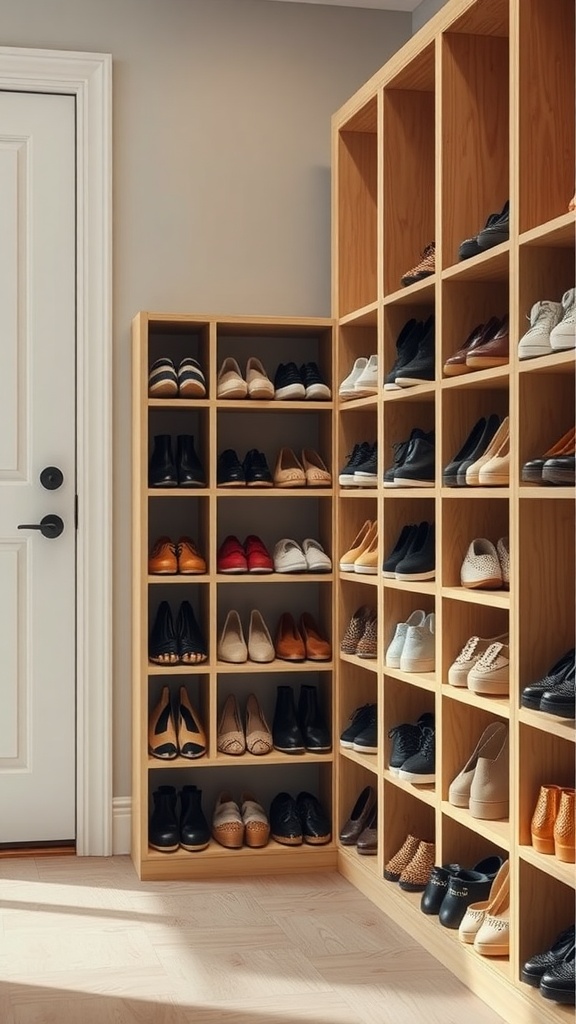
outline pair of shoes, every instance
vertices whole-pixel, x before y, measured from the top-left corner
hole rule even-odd
[[[217,487],[240,487],[247,486],[256,488],[269,488],[273,486],[273,480],[264,453],[254,448],[247,452],[241,464],[234,449],[226,449],[218,456],[217,471]]]
[[[166,434],[154,436],[154,445],[149,465],[149,487],[155,487],[172,488],[177,487],[206,487],[205,473],[195,450],[194,435],[177,435],[177,442],[176,461],[173,456],[171,435]]]
[[[377,657],[377,612],[366,605],[358,608],[351,618],[346,629],[340,645],[341,654],[353,655],[366,659],[373,659]]]
[[[378,364],[378,356],[374,354],[369,357],[360,357],[355,360],[352,370],[339,386],[339,396],[343,401],[348,400],[367,397],[377,394],[379,387]]]
[[[408,439],[392,444],[393,456],[393,463],[384,470],[383,479],[384,487],[412,486],[433,486],[435,478],[435,456],[434,451],[435,431],[426,432],[417,427],[412,430]]]
[[[378,528],[377,521],[366,520],[354,539],[351,546],[341,557],[339,567],[341,572],[353,572],[361,574],[376,574],[378,566]]]
[[[557,935],[554,941],[548,949],[534,955],[523,964],[521,972],[522,981],[532,986],[540,988],[540,994],[557,1002],[573,1006],[575,999],[575,954],[576,950],[575,939],[575,926],[571,924]]]
[[[319,628],[311,614],[306,612],[302,613],[297,626],[291,613],[285,612],[281,616],[277,626],[274,645],[277,659],[292,662],[300,662],[305,660],[318,661],[329,661],[332,656],[331,645]]]
[[[185,664],[198,664],[207,660],[207,650],[203,635],[195,617],[192,607],[186,599],[181,602],[175,626],[170,605],[167,601],[162,601],[158,607],[149,638],[149,660],[153,663],[164,665]]]
[[[575,789],[550,784],[541,786],[531,821],[531,830],[532,844],[537,851],[544,854],[554,854],[558,860],[569,863],[575,863]]]
[[[283,538],[275,544],[273,559],[274,570],[280,573],[329,573],[332,569],[332,563],[319,541],[311,538],[305,538],[300,546],[297,541],[290,538]]]
[[[474,327],[461,347],[454,352],[444,363],[443,371],[446,376],[455,376],[474,371],[489,368],[494,368],[507,364],[509,360],[509,329],[508,314],[500,318],[493,316],[485,323],[478,324]]]
[[[478,538],[471,542],[461,567],[460,577],[462,586],[468,589],[509,589],[510,581],[510,567],[508,537],[502,537],[497,542],[496,546],[489,540],[485,538]]]
[[[403,527],[392,550],[385,559],[382,566],[382,574],[384,578],[412,581],[420,581],[431,580],[435,579],[435,530],[434,523],[423,521],[419,524],[408,524]]]
[[[543,678],[529,685],[522,690],[521,699],[521,707],[542,711],[565,718],[572,719],[576,718],[575,707],[575,651],[573,647],[561,657],[549,670]]]
[[[241,664],[248,660],[258,663],[265,663],[273,661],[275,657],[275,652],[271,637],[266,624],[259,610],[252,609],[250,616],[248,635],[248,642],[246,642],[239,613],[235,610],[230,610],[227,614],[217,645],[217,657],[219,661]]]
[[[267,845],[270,835],[270,824],[263,807],[250,792],[242,793],[240,799],[240,807],[236,802],[229,791],[221,791],[216,800],[212,817],[212,837],[221,845],[229,849],[237,849],[242,847],[244,843],[250,848],[260,848]]]
[[[487,417],[482,417],[476,422],[463,445],[453,458],[443,469],[443,486],[450,487],[493,484],[497,478],[509,483],[509,421],[507,416],[502,423],[498,414],[492,414]],[[501,459],[488,468],[485,464],[493,458]]]
[[[355,444],[351,452],[346,455],[347,461],[340,471],[339,476],[339,484],[343,487],[377,487],[377,442],[372,443],[364,441]]]
[[[518,345],[518,359],[527,359],[551,354],[556,351],[568,350],[576,347],[576,288],[571,288],[564,293],[560,302],[549,300],[540,300],[533,305],[527,318],[530,323],[530,328],[521,338]]]
[[[458,251],[459,260],[467,259],[479,254],[509,239],[509,201],[507,200],[499,213],[492,213],[488,216],[484,228],[476,235],[466,239],[460,244]]]
[[[422,840],[408,833],[402,846],[386,864],[384,870],[384,878],[390,881],[397,882],[403,890],[411,892],[423,891],[428,883],[431,871],[434,865],[435,853],[435,847],[433,843]]]
[[[301,400],[319,401],[331,399],[331,391],[321,374],[316,363],[311,361],[298,367],[293,361],[286,364],[279,364],[274,377],[274,397],[278,400]]]
[[[198,714],[192,705],[185,687],[180,687],[175,716],[173,711],[169,686],[163,686],[160,698],[149,715],[148,749],[151,756],[163,760],[172,760],[179,756],[194,760],[204,755],[207,749],[206,736]]]
[[[385,654],[385,666],[407,672],[414,672],[421,673],[435,671],[435,612],[427,613],[423,610],[419,609],[413,612],[406,621],[397,623],[391,640]]]
[[[403,387],[412,386],[412,383],[422,383],[427,380],[433,380],[435,364],[434,355],[435,337],[434,314],[426,320],[420,321],[412,318],[406,322],[396,340],[396,358],[385,378],[384,385],[384,390],[399,390]]]
[[[340,736],[340,746],[344,749],[350,749],[360,753],[377,754],[378,748],[377,703],[368,703],[357,708],[353,711],[345,728]]]
[[[247,750],[250,754],[261,756],[270,753],[272,749],[272,734],[261,707],[255,694],[251,693],[247,698],[245,712],[245,729],[242,723],[238,702],[234,693],[228,696],[223,706],[218,725],[217,744],[218,751],[232,756],[242,756]]]
[[[388,763],[390,773],[404,781],[429,784],[435,782],[435,721],[433,713],[425,712],[420,716],[415,724],[403,723],[392,727],[388,733],[388,738],[392,740]]]
[[[509,635],[506,633],[492,638],[482,638],[475,635],[469,638],[448,671],[448,684],[457,687],[466,687],[474,693],[493,696],[509,694]]]
[[[210,840],[210,830],[202,809],[202,791],[194,785],[184,785],[178,794],[173,785],[161,785],[152,794],[153,808],[149,823],[149,844],[153,849],[166,853],[175,852],[180,847],[189,852],[198,852],[207,848]],[[180,816],[177,812],[178,797],[180,801]]]
[[[332,748],[331,736],[321,709],[317,686],[302,683],[297,706],[292,688],[288,685],[278,685],[272,732],[274,748],[282,753],[291,754],[299,754],[307,751],[313,753],[328,753]]]
[[[260,538],[255,535],[248,535],[242,545],[236,535],[228,535],[220,545],[217,555],[217,572],[227,574],[245,574],[260,575],[271,574],[274,570],[273,560],[268,550]]]
[[[509,740],[508,727],[502,722],[492,722],[484,730],[467,762],[449,786],[448,800],[451,805],[468,809],[472,817],[485,820],[499,820],[508,818],[509,810]]]
[[[431,242],[422,250],[420,262],[404,274],[401,278],[401,285],[408,286],[435,273],[435,242]]]
[[[535,484],[574,485],[576,481],[576,430],[573,426],[542,456],[528,460],[522,467],[521,476],[522,482]]]
[[[217,398],[231,400],[249,398],[257,400],[270,400],[274,398],[274,387],[261,361],[255,357],[249,357],[246,364],[245,379],[242,375],[238,362],[233,357],[227,357],[223,361],[218,372],[217,383]]]
[[[364,855],[377,855],[377,800],[376,793],[373,787],[368,784],[360,793],[350,813],[349,817],[340,830],[339,837],[341,844],[345,846],[355,845],[358,853]]]
[[[153,362],[149,372],[148,385],[148,393],[150,398],[172,398],[197,399],[206,397],[206,384],[205,377],[200,364],[195,358],[186,357],[181,360],[177,369],[173,360],[167,357],[162,357]]]
[[[287,792],[278,793],[271,802],[270,810],[271,836],[277,843],[290,846],[301,845],[303,841],[311,845],[323,845],[331,841],[331,823],[319,800],[311,793],[302,790],[295,799]]]
[[[452,929],[458,929],[470,904],[488,899],[493,883],[504,863],[504,859],[496,854],[482,859],[470,869],[466,869],[456,862],[439,866],[433,866],[428,883],[425,888],[421,900],[420,908],[423,913],[430,915],[438,915],[441,924]]]
[[[190,537],[181,536],[176,544],[167,536],[163,535],[154,542],[149,556],[148,571],[150,575],[173,575],[178,574],[197,575],[206,573],[207,568],[205,559],[201,556],[195,543]]]
[[[308,448],[303,449],[301,453],[301,462],[297,457],[292,449],[285,447],[279,452],[274,471],[274,485],[282,488],[317,487],[331,487],[332,483],[331,474],[320,455],[312,449]]]
[[[487,899],[469,904],[459,926],[458,937],[463,942],[471,944],[476,952],[485,956],[509,956],[509,908],[510,904],[509,881],[509,861],[505,860],[491,884],[489,895]]]

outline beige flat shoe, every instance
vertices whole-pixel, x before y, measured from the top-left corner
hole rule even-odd
[[[377,525],[376,521],[366,520],[354,539],[351,546],[341,557],[339,564],[340,571],[345,572],[354,572],[355,561],[369,546],[373,537],[377,531]]]
[[[303,467],[297,458],[295,454],[290,448],[283,447],[278,456],[273,477],[275,486],[283,488],[297,488],[306,486],[306,474]]]
[[[218,797],[214,808],[212,824],[212,837],[225,848],[240,848],[243,844],[245,827],[238,806],[228,791],[222,791]]]
[[[239,365],[233,357],[227,357],[223,362],[218,373],[217,382],[217,398],[222,399],[239,399],[246,398],[248,394],[248,386],[246,382],[242,377]]]
[[[249,631],[247,648],[248,652],[248,656],[251,661],[258,663],[266,663],[275,660],[275,649],[267,626],[261,614],[258,610],[252,610],[250,617]]]
[[[368,544],[357,557],[354,563],[354,572],[358,574],[368,574],[375,575],[379,572],[380,560],[378,554],[378,549],[379,545],[377,524],[375,524],[376,528],[371,534],[371,538]]]
[[[246,708],[246,747],[249,753],[259,756],[269,754],[273,748],[273,741],[272,734],[261,707],[255,694],[250,694],[247,699]]]
[[[494,457],[498,455],[505,442],[509,442],[509,417],[506,417],[501,423],[485,453],[480,458],[470,465],[466,471],[466,486],[480,486],[479,474],[482,467]]]
[[[267,375],[263,365],[260,360],[255,357],[251,357],[247,360],[245,377],[247,385],[248,397],[252,399],[261,400],[273,400],[275,394],[274,385]]]
[[[241,621],[237,610],[230,610],[227,615],[217,646],[217,660],[234,663],[245,663],[248,659],[248,651],[243,632]]]
[[[508,486],[510,482],[510,441],[508,434],[497,453],[480,467],[478,474],[478,482],[480,486]]]
[[[244,826],[244,839],[247,846],[253,848],[258,848],[267,845],[270,835],[270,824],[263,807],[259,804],[251,793],[243,793],[240,798],[242,819]]]
[[[332,484],[332,477],[326,466],[318,453],[311,449],[307,448],[302,450],[301,454],[303,467],[305,472],[307,486],[314,487],[330,487]]]
[[[237,700],[234,694],[230,694],[227,698],[223,707],[218,727],[217,746],[218,751],[233,756],[239,756],[245,753],[246,747],[246,742],[239,711]]]

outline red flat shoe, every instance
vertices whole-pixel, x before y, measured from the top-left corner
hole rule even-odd
[[[248,572],[248,565],[245,550],[237,537],[233,535],[229,535],[224,540],[220,546],[217,556],[217,573],[241,574]]]
[[[255,535],[250,535],[245,539],[244,548],[247,562],[248,572],[252,574],[271,574],[274,570],[274,562],[268,550],[261,539]]]

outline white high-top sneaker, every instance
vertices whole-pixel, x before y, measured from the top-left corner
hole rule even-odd
[[[518,351],[519,359],[525,359],[550,354],[552,350],[550,338],[551,332],[559,323],[563,314],[562,304],[555,301],[543,300],[533,304],[529,317],[531,326],[519,341]]]
[[[359,397],[354,388],[355,383],[358,379],[368,364],[368,359],[362,356],[357,358],[354,363],[353,367],[349,374],[341,383],[339,387],[339,395],[341,399],[351,399]]]
[[[558,351],[576,348],[576,288],[572,288],[565,292],[562,298],[563,315],[560,321],[551,332],[550,339],[551,346],[553,351]]]

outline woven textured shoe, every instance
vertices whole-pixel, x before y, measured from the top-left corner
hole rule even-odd
[[[576,999],[576,967],[575,952],[574,947],[563,961],[555,967],[545,972],[540,980],[539,991],[541,996],[560,1004],[574,1006]]]
[[[367,623],[371,617],[375,613],[369,606],[365,605],[357,609],[351,618],[346,629],[340,644],[340,650],[342,654],[355,655],[360,641],[366,628]]]
[[[240,756],[246,752],[246,741],[236,697],[234,694],[230,694],[224,703],[218,726],[217,741],[217,749],[221,752],[233,756]]]
[[[576,682],[574,665],[572,666],[561,681],[556,685],[552,691],[546,691],[541,698],[539,710],[559,717],[574,720],[576,717]]]
[[[521,974],[522,981],[537,988],[544,973],[560,964],[573,949],[575,940],[575,928],[573,924],[559,933],[550,947],[542,952],[536,954],[524,963]]]
[[[245,828],[238,805],[227,790],[218,795],[214,809],[212,821],[212,837],[225,848],[240,848],[243,844]]]
[[[504,589],[509,589],[510,583],[510,564],[509,541],[509,537],[503,537],[498,539],[496,548],[502,574],[502,582]]]
[[[489,646],[470,669],[467,678],[468,689],[475,693],[486,695],[507,695],[509,691],[509,646],[497,640]]]
[[[554,855],[554,826],[558,813],[562,790],[560,786],[554,785],[541,785],[538,797],[531,821],[531,835],[533,848],[543,854]]]
[[[448,670],[448,683],[453,686],[464,687],[468,685],[468,674],[491,645],[498,642],[508,644],[510,636],[506,633],[496,637],[487,639],[476,636],[470,637]]]
[[[332,478],[330,473],[321,457],[317,452],[310,448],[306,448],[302,450],[301,457],[302,465],[304,469],[306,480],[306,485],[310,487],[331,487],[332,483]]]
[[[365,628],[356,648],[356,655],[362,659],[375,659],[377,656],[377,618],[376,613],[373,613],[366,622]]]
[[[401,279],[402,285],[408,286],[435,273],[435,243],[431,242],[426,246],[422,252],[420,262],[404,274]]]
[[[484,538],[478,538],[471,542],[461,568],[461,583],[463,587],[470,589],[501,589],[503,583],[501,566],[496,549],[492,542]]]
[[[408,892],[423,892],[430,879],[430,875],[434,865],[435,855],[435,847],[433,843],[421,841],[413,857],[401,873],[399,880],[399,887]]]
[[[527,686],[521,692],[521,706],[540,711],[541,700],[545,693],[552,693],[574,667],[576,651],[572,647],[550,668],[544,677]]]
[[[561,793],[560,802],[553,830],[555,855],[558,860],[568,863],[575,863],[575,804],[576,790],[571,788],[563,788]]]
[[[256,696],[253,692],[248,696],[246,704],[246,719],[245,726],[246,748],[250,754],[260,756],[265,755],[271,752],[273,748],[272,733]]]
[[[408,834],[401,847],[386,864],[384,870],[384,878],[390,881],[397,882],[399,879],[403,870],[407,867],[415,855],[422,840],[409,834]]]
[[[273,476],[274,486],[282,488],[298,488],[306,486],[306,476],[304,468],[291,448],[284,447],[280,451],[278,455]]]

